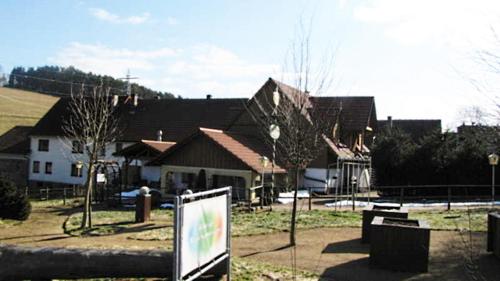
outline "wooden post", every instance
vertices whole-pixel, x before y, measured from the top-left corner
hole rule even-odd
[[[404,188],[402,185],[400,188],[400,207],[404,206],[403,205],[404,193]]]
[[[3,245],[0,248],[0,280],[40,280],[63,279],[120,278],[168,278],[172,276],[173,260],[172,252],[154,250],[146,251],[137,251],[112,249],[80,249],[58,248],[40,248]],[[226,272],[225,262],[221,263],[208,271],[204,276],[220,276]]]
[[[355,195],[354,184],[351,189],[352,191],[352,211],[355,211]]]
[[[63,191],[63,205],[66,205],[66,189],[64,186]]]
[[[447,210],[450,211],[451,209],[451,187],[449,186],[447,187],[448,195],[448,199]]]

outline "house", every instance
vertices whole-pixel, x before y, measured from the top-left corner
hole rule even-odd
[[[125,157],[115,153],[136,144],[158,147],[150,142],[141,140],[156,140],[158,131],[162,131],[165,142],[177,142],[192,132],[193,128],[204,126],[221,129],[226,127],[235,115],[243,110],[245,99],[212,99],[208,95],[206,99],[161,99],[139,100],[137,104],[127,103],[125,98],[120,98],[115,111],[119,121],[118,126],[119,133],[114,142],[109,144],[99,155],[99,159],[117,163],[123,168]],[[83,152],[83,148],[74,146],[71,140],[66,138],[63,129],[63,123],[70,115],[68,106],[70,98],[61,98],[39,121],[30,133],[30,148],[29,183],[31,187],[81,185],[85,183],[85,167],[81,170],[77,169],[76,162],[87,159]],[[158,181],[159,175],[147,175],[148,171],[155,170],[147,168],[141,172],[146,181]],[[132,165],[131,171],[142,165],[139,158]],[[139,184],[140,181],[129,181],[129,184]],[[129,150],[125,153],[134,153]]]
[[[203,127],[197,128],[193,134],[165,151],[146,165],[161,165],[162,181],[161,186],[164,191],[181,188],[201,188],[196,184],[201,172],[203,179],[203,188],[217,187],[224,184],[239,188],[238,196],[242,197],[256,195],[246,193],[245,189],[262,184],[262,173],[265,182],[269,182],[274,176],[276,185],[285,185],[286,164],[277,158],[274,168],[264,167],[259,163],[263,155],[272,160],[272,150],[255,117],[259,110],[272,110],[267,106],[275,90],[279,92],[282,102],[294,102],[299,91],[290,86],[270,78],[245,105],[245,109],[238,114],[225,130]],[[373,130],[377,127],[374,97],[312,97],[308,106],[318,106],[323,111],[333,113],[326,119],[313,121],[339,123],[332,135],[324,136],[324,147],[317,158],[303,171],[300,186],[318,188],[325,191],[347,181],[335,182],[335,178],[345,178],[348,174],[353,175],[356,171],[360,176],[364,170],[369,168],[368,146],[373,138]]]
[[[161,129],[158,133],[158,137],[156,141],[148,140],[142,140],[114,153],[113,155],[124,158],[123,164],[124,168],[122,180],[125,185],[131,184],[138,185],[147,185],[150,187],[157,188],[159,187],[161,174],[160,171],[160,167],[156,166],[145,166],[144,163],[148,162],[176,143],[174,142],[168,142],[162,141],[162,132]]]
[[[208,188],[231,185],[241,189],[235,194],[241,198],[252,195],[245,190],[273,179],[275,183],[285,185],[286,165],[276,160],[274,166],[262,167],[261,162],[262,156],[272,159],[272,150],[251,113],[252,109],[260,99],[271,99],[272,92],[277,89],[283,101],[293,102],[299,90],[271,78],[249,99],[215,99],[209,95],[204,99],[184,99],[140,100],[136,103],[127,103],[125,99],[120,99],[115,110],[119,121],[119,132],[114,142],[108,145],[101,155],[101,159],[118,163],[127,176],[121,180],[128,185],[148,184],[154,186],[161,179],[160,188],[165,193],[189,187]],[[322,152],[303,173],[302,185],[319,187],[324,189],[343,182],[334,180],[355,173],[348,163],[363,163],[364,167],[369,163],[369,147],[377,127],[374,97],[311,97],[309,106],[315,106],[330,114],[326,119],[314,121],[327,122],[335,125],[332,132],[324,136],[325,140]],[[63,122],[69,115],[68,107],[69,99],[61,98],[54,106],[35,126],[30,134],[30,159],[29,178],[31,186],[84,184],[85,171],[77,171],[75,165],[78,160],[84,158],[81,148],[73,146],[72,141],[65,138],[62,128]],[[359,174],[363,171],[358,166]]]
[[[260,139],[249,135],[216,129],[198,128],[193,134],[172,146],[147,165],[161,165],[162,185],[162,191],[175,193],[177,189],[205,190],[205,189],[229,186],[233,186],[233,196],[237,199],[247,199],[247,190],[261,183],[261,174],[271,172],[271,166],[263,167],[260,160],[262,156],[271,153]],[[272,172],[283,175],[287,171],[276,164]]]
[[[25,188],[27,185],[30,149],[30,144],[29,135],[33,127],[29,126],[15,126],[0,137],[0,177],[8,179],[14,182],[19,187]]]
[[[386,120],[379,120],[378,123],[379,131],[397,129],[404,133],[408,134],[414,141],[418,143],[423,137],[433,133],[437,132],[441,133],[442,128],[440,119],[393,119],[389,115]]]

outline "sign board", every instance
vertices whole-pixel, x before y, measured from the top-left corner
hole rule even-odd
[[[101,173],[98,173],[96,176],[96,182],[100,183],[104,183],[106,182],[106,178],[105,174]]]
[[[190,194],[182,195],[176,197],[175,207],[174,250],[174,280],[194,280],[208,270],[220,262],[225,261],[228,263],[228,277],[229,275],[230,251],[230,211],[231,191],[230,187]]]

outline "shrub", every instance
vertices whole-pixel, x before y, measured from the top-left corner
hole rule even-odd
[[[6,179],[0,178],[0,218],[5,219],[26,220],[29,216],[31,212],[31,205],[27,197],[23,194],[18,192],[18,190],[14,183]]]

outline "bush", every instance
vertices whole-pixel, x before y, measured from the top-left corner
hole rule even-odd
[[[27,197],[23,194],[18,192],[18,190],[14,183],[8,180],[0,178],[0,218],[4,219],[27,220],[31,212],[31,205]]]

